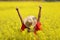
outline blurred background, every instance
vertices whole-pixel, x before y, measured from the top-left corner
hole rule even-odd
[[[60,0],[0,0],[1,1],[60,1]]]
[[[36,40],[36,38],[35,37],[38,37],[39,40],[60,40],[60,1],[59,3],[60,0],[24,0],[26,1],[22,0],[0,0],[0,40]],[[42,29],[43,30],[37,31],[37,36],[34,36],[34,33],[33,32],[29,33],[27,33],[27,29],[24,30],[26,31],[21,32],[20,29],[22,24],[21,23],[19,19],[18,15],[16,11],[16,7],[20,8],[19,9],[19,13],[20,12],[23,18],[23,19],[28,16],[31,15],[38,17],[37,16],[39,10],[39,6],[43,7],[42,8],[41,13],[41,20],[40,21],[42,25],[42,27],[41,25]]]

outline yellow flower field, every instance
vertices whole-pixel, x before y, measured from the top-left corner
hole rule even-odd
[[[36,37],[39,39],[37,40],[60,40],[60,2],[32,2],[26,1],[28,2],[0,2],[0,40],[36,40]],[[41,30],[37,32],[37,36],[36,36],[34,36],[33,32],[29,33],[28,34],[26,30],[22,32],[20,31],[21,25],[21,23],[18,15],[16,11],[16,7],[18,7],[21,14],[23,18],[23,19],[28,16],[31,15],[33,15],[37,17],[38,12],[39,10],[39,6],[43,7],[42,8],[41,14],[41,18],[40,22],[42,23],[42,30]]]

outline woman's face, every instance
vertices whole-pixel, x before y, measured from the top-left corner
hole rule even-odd
[[[37,21],[36,17],[32,16],[28,16],[26,19],[25,21],[24,19],[24,22],[27,27],[34,26],[35,26]]]
[[[27,21],[26,24],[27,26],[31,26],[32,24],[32,22]]]
[[[26,24],[27,26],[31,26],[32,24],[32,20],[31,19],[27,19]]]

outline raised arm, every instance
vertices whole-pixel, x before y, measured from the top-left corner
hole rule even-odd
[[[19,9],[17,7],[16,10],[20,19],[22,24],[24,23],[22,18],[19,12]]]
[[[41,13],[41,7],[39,5],[39,10],[38,17],[37,21],[40,21]]]

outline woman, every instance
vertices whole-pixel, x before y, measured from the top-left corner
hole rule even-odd
[[[17,7],[16,9],[20,18],[22,24],[21,31],[25,31],[24,30],[26,27],[28,32],[29,32],[33,31],[36,35],[36,31],[41,30],[41,23],[38,21],[40,21],[41,13],[41,7],[39,5],[39,9],[38,18],[37,18],[34,16],[28,16],[28,17],[24,19],[24,22],[19,12],[19,11]],[[30,27],[33,26],[32,28],[34,29],[32,31]]]

